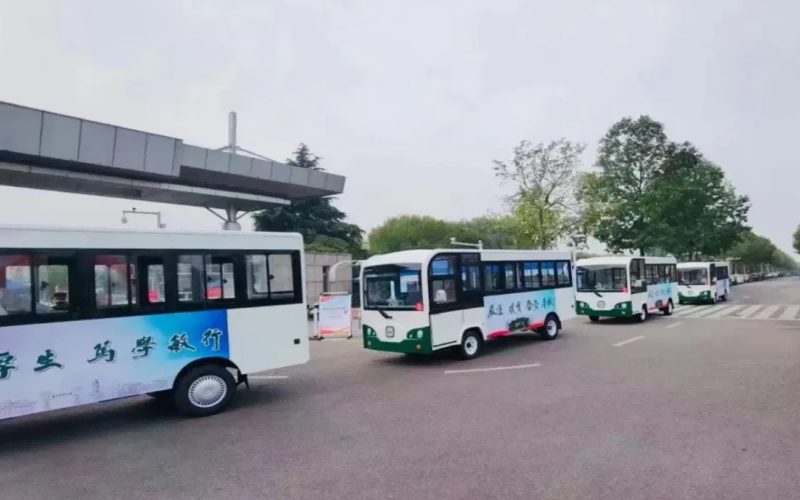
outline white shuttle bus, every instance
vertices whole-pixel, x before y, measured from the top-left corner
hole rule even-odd
[[[731,283],[728,262],[693,262],[681,263],[677,264],[678,274],[678,292],[680,304],[687,303],[714,303],[727,300],[730,293]]]
[[[9,418],[137,395],[148,394],[190,416],[204,416],[223,411],[249,373],[307,363],[309,354],[303,271],[304,260],[302,235],[289,233],[144,231],[89,229],[0,227],[0,420]]]
[[[671,257],[609,256],[583,259],[576,261],[576,314],[588,316],[593,323],[603,317],[622,318],[632,317],[639,321],[644,321],[648,315],[661,311],[665,315],[671,315],[678,297],[676,259]]]
[[[429,354],[442,349],[457,348],[465,360],[479,356],[486,340],[503,336],[536,332],[547,341],[557,337],[564,321],[574,317],[574,292],[572,286],[570,253],[546,251],[476,250],[440,249],[436,250],[410,250],[371,257],[362,263],[361,274],[362,291],[361,312],[364,345],[365,349],[411,354]]]

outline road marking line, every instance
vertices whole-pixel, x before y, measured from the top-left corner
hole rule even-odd
[[[770,319],[770,316],[780,308],[780,305],[771,305],[767,307],[752,319],[761,320],[766,320]]]
[[[793,320],[800,309],[800,306],[795,305],[791,306],[788,306],[784,313],[777,319],[782,320]]]
[[[741,298],[748,299],[751,297],[746,295]]]
[[[632,338],[618,343],[613,345],[613,347],[619,347],[632,342],[646,338],[645,336],[638,336],[633,338]]]
[[[666,328],[672,328],[677,326],[683,324],[683,322],[678,322],[671,324],[665,327]]]
[[[735,316],[743,319],[747,319],[748,316],[758,310],[763,306],[760,305],[752,305],[748,307],[736,313],[735,312]]]
[[[287,375],[251,375],[247,378],[251,380],[255,380],[280,379],[287,379],[290,377]]]
[[[538,363],[533,364],[517,365],[500,367],[480,368],[471,369],[453,370],[447,370],[443,373],[448,374],[472,373],[479,372],[484,372],[495,371],[508,370],[528,368],[542,366]]]
[[[724,306],[717,306],[714,311],[709,314],[702,316],[705,318],[719,318],[726,314],[728,314],[735,310],[739,309],[742,306],[738,305],[726,305]]]
[[[701,313],[709,309],[715,307],[712,305],[706,305],[702,306],[694,306],[673,314],[674,315],[682,317],[690,317]]]

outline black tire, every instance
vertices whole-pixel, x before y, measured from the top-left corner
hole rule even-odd
[[[667,316],[671,316],[673,312],[674,306],[674,305],[671,299],[668,302],[667,306],[662,310],[664,315]]]
[[[589,320],[592,322],[597,322],[599,321],[599,317],[597,316],[589,316]]]
[[[561,330],[561,326],[557,316],[551,313],[546,316],[545,321],[545,325],[539,329],[539,334],[541,339],[545,341],[551,341],[557,338]]]
[[[637,322],[642,323],[647,320],[647,306],[643,304],[642,308],[639,313],[635,316]]]
[[[483,351],[484,341],[481,333],[476,330],[468,330],[463,334],[461,343],[459,347],[459,351],[460,357],[464,360],[471,360],[481,355]]]
[[[210,364],[196,367],[188,371],[176,382],[174,392],[174,403],[177,410],[184,415],[191,417],[199,417],[210,416],[222,412],[228,405],[234,396],[236,388],[236,382],[232,374],[224,367],[217,365]],[[190,391],[195,383],[204,379],[212,391],[216,383],[219,395],[210,394],[211,401],[208,401],[209,406],[200,405],[196,396],[191,398]]]

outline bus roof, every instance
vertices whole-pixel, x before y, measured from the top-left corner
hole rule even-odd
[[[616,265],[623,266],[627,266],[633,258],[643,258],[639,256],[631,255],[629,256],[613,256],[593,257],[579,260],[574,264],[577,266],[589,267],[594,266],[611,266]],[[644,258],[646,264],[675,264],[677,260],[673,257],[655,257],[645,256]]]
[[[118,249],[163,249],[278,250],[300,250],[304,249],[302,235],[298,233],[290,233],[239,231],[179,231],[160,229],[144,230],[132,229],[45,227],[0,225],[0,247],[7,249],[17,248],[22,249],[78,249],[85,248]]]
[[[485,250],[471,249],[447,248],[443,249],[427,249],[407,250],[372,256],[361,263],[362,267],[402,263],[416,263],[425,264],[438,254],[443,253],[473,253],[480,254],[482,261],[513,261],[536,260],[571,260],[571,253],[562,251],[532,250],[511,250],[495,249]]]
[[[729,266],[729,262],[719,261],[708,261],[704,262],[686,262],[678,263],[677,266],[678,269],[683,269],[702,268],[707,267],[711,264],[714,264],[716,266]]]

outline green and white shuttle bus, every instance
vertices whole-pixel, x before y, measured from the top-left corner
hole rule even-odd
[[[363,261],[361,273],[362,292],[361,311],[364,348],[368,349],[409,354],[428,354],[443,349],[458,348],[463,358],[470,359],[479,355],[486,340],[502,336],[537,332],[545,341],[557,338],[563,321],[574,317],[574,292],[572,286],[571,258],[569,252],[547,251],[476,250],[440,249],[436,250],[411,250],[375,256]]]
[[[677,264],[678,274],[678,297],[679,303],[715,303],[719,301],[726,301],[729,297],[731,285],[728,262],[693,262],[681,263]]]
[[[631,317],[643,322],[648,315],[660,311],[667,315],[671,315],[674,309],[674,303],[678,298],[676,259],[671,257],[610,256],[584,259],[576,261],[576,314],[588,316],[591,321],[597,321],[602,317],[613,317],[620,318]]]

